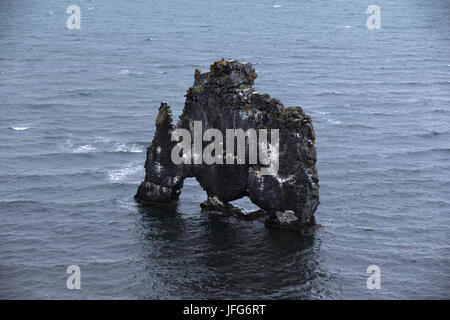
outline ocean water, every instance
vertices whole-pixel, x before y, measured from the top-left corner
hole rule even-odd
[[[81,9],[81,30],[68,30],[66,24],[68,3],[61,1],[0,1],[0,299],[66,299],[265,298],[312,299],[450,299],[450,32],[450,3],[445,0],[404,0],[388,1],[324,0],[192,1],[74,1]],[[194,69],[207,71],[211,63],[223,57],[252,62],[258,73],[254,88],[279,99],[286,105],[300,105],[312,118],[316,130],[321,203],[315,217],[322,226],[314,235],[302,236],[292,231],[266,229],[260,221],[241,221],[201,213],[199,205],[207,197],[196,181],[187,179],[177,210],[141,206],[132,199],[144,174],[145,148],[151,143],[159,102],[168,101],[176,117],[182,112],[185,91],[192,85]],[[368,30],[366,8],[373,3],[381,8],[381,30]],[[81,290],[67,290],[67,266],[78,265],[81,270]],[[369,290],[366,285],[368,265],[378,265],[381,272],[381,289]],[[236,203],[249,211],[254,206],[245,198]]]

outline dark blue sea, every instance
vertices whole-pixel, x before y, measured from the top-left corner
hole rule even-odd
[[[450,2],[445,0],[359,0],[159,1],[58,1],[4,0],[0,2],[0,299],[211,299],[266,299],[450,299]],[[211,63],[224,57],[252,63],[258,74],[254,88],[281,100],[286,105],[300,105],[311,117],[315,128],[321,203],[315,215],[321,227],[312,235],[266,228],[261,221],[245,221],[201,213],[199,205],[207,196],[195,180],[187,180],[176,210],[141,206],[132,199],[144,175],[145,150],[152,140],[160,100],[169,102],[176,118],[181,114],[187,89],[193,84],[195,68],[207,72]],[[66,29],[67,7],[73,3],[81,7],[81,29]],[[81,290],[69,290],[66,285],[68,265],[79,265],[81,272]],[[381,11],[381,29],[369,30],[366,25],[368,5],[377,4]],[[369,290],[366,285],[368,265],[380,266],[382,288]],[[256,207],[246,198],[235,203],[247,210]]]

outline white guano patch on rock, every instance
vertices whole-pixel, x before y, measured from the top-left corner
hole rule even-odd
[[[275,175],[274,178],[281,184],[288,182],[289,182],[295,178],[295,177],[293,174],[286,177],[283,177],[279,175]]]
[[[294,212],[290,210],[286,210],[282,212],[278,211],[277,210],[276,215],[281,224],[292,224],[290,223],[299,219],[296,217]]]
[[[223,202],[221,201],[220,200],[217,196],[214,196],[209,199],[211,204],[216,205],[223,205]]]

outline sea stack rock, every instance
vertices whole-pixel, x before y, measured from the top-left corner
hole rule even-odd
[[[163,204],[170,205],[176,203],[183,187],[183,180],[188,177],[195,177],[207,194],[207,199],[201,206],[203,211],[213,211],[242,218],[266,215],[265,226],[310,231],[315,227],[314,213],[319,203],[319,181],[316,166],[315,134],[310,117],[305,114],[301,107],[286,107],[278,100],[257,92],[252,87],[257,75],[250,63],[223,59],[211,65],[210,72],[202,73],[195,69],[194,85],[187,91],[185,105],[177,125],[173,124],[172,115],[169,105],[161,103],[156,121],[156,131],[152,144],[147,148],[146,175],[137,192],[135,199],[144,203]],[[229,202],[246,196],[261,209],[257,213],[244,215],[242,211],[229,203]],[[245,151],[245,158],[238,157],[239,141],[229,132],[237,132],[240,128],[244,133],[257,132],[257,139],[249,133],[242,141]],[[213,141],[218,147],[211,151],[209,146]],[[182,141],[190,147],[179,150]],[[192,136],[188,140],[186,134]],[[236,143],[236,151],[232,143]],[[210,153],[210,159],[205,158]],[[228,149],[229,143],[233,147]],[[212,164],[211,157],[215,160]]]

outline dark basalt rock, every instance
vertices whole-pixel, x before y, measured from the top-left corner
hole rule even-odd
[[[169,106],[165,103],[161,103],[156,121],[156,131],[152,144],[147,148],[146,177],[139,187],[135,198],[141,202],[170,205],[176,203],[183,186],[183,180],[188,177],[195,177],[209,198],[201,205],[203,211],[215,211],[230,216],[246,219],[259,216],[263,213],[268,216],[265,222],[266,226],[311,231],[315,225],[314,213],[319,203],[319,181],[316,166],[315,135],[310,117],[305,114],[300,107],[286,107],[278,100],[257,92],[252,87],[257,75],[251,64],[223,59],[211,65],[210,72],[205,73],[195,70],[194,85],[187,91],[185,107],[176,127],[172,124],[172,114]],[[262,164],[192,164],[173,164],[171,157],[172,148],[179,142],[171,140],[172,132],[177,128],[188,129],[194,137],[193,125],[194,121],[202,121],[203,132],[209,128],[217,128],[225,135],[225,129],[279,129],[279,169],[276,175],[260,175]],[[244,215],[242,211],[228,202],[247,196],[251,201],[262,209],[250,215]],[[246,155],[249,149],[246,145]]]

